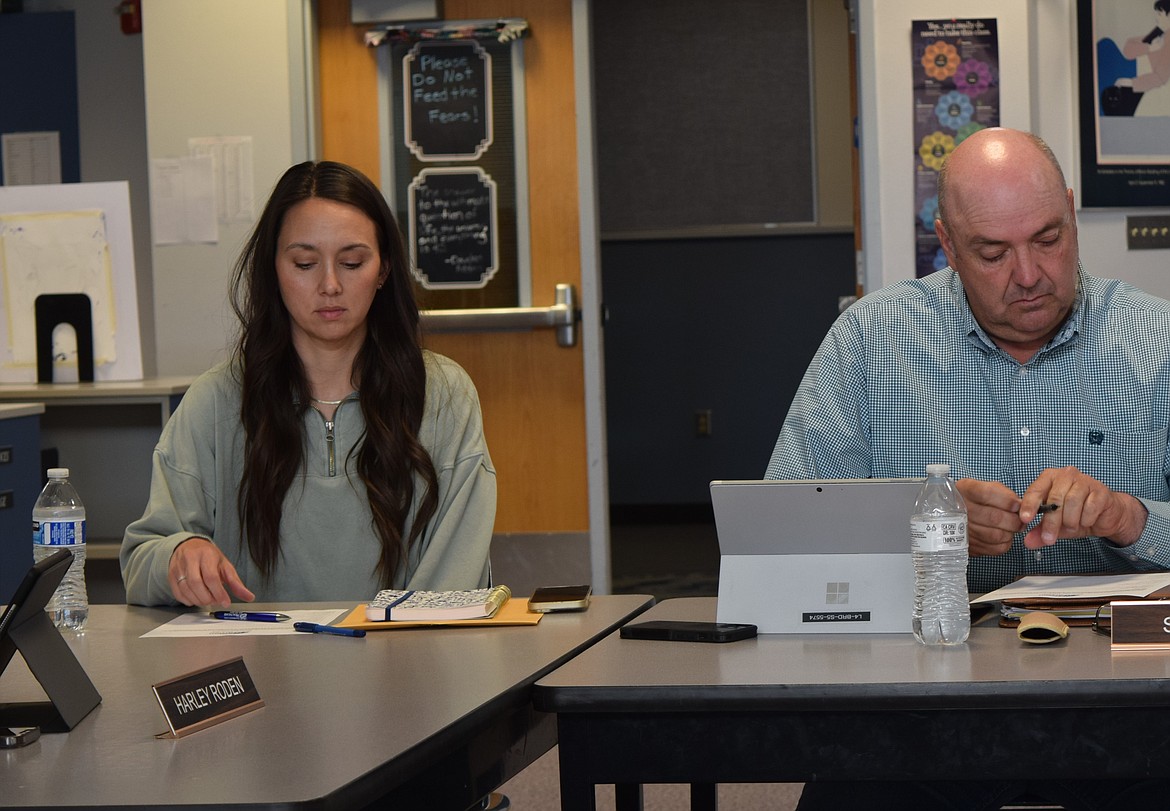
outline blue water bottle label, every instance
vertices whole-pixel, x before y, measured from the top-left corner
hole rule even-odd
[[[86,543],[86,520],[69,520],[67,521],[33,521],[33,540],[35,544],[55,546],[69,546]]]

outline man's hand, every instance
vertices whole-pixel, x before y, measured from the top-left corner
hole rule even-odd
[[[232,600],[228,593],[228,588],[240,601],[249,602],[254,601],[254,594],[245,586],[231,563],[211,540],[200,537],[192,537],[177,546],[169,562],[168,579],[176,600],[189,606],[230,606]]]
[[[1111,490],[1099,481],[1074,467],[1045,469],[1022,495],[1019,517],[1026,524],[1035,518],[1042,503],[1057,504],[1059,508],[1045,514],[1037,525],[1024,538],[1025,546],[1034,550],[1053,545],[1058,539],[1097,536],[1105,538],[1120,546],[1127,546],[1137,541],[1145,527],[1147,516],[1146,508],[1133,496]]]
[[[973,556],[999,555],[1009,551],[1014,534],[1021,531],[1026,524],[1020,517],[1021,498],[1000,482],[988,482],[972,479],[961,479],[955,483],[968,506],[968,532],[969,554]]]

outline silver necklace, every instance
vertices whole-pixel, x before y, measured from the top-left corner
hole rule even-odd
[[[338,400],[324,400],[316,398],[310,397],[311,401],[319,404],[326,405],[333,405],[335,406],[341,404],[347,398],[343,398]]]

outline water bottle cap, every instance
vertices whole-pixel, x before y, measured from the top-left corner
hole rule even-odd
[[[926,467],[927,476],[933,476],[944,477],[949,476],[950,470],[950,465],[946,463],[941,463],[937,464],[928,464]]]
[[[69,468],[51,468],[46,471],[49,479],[64,479],[69,477]]]

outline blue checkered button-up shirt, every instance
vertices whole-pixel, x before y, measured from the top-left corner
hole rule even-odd
[[[1150,571],[1170,568],[1170,303],[1121,282],[1081,274],[1080,292],[1074,309],[1058,334],[1025,365],[1000,350],[975,321],[957,274],[948,268],[920,279],[898,283],[865,296],[840,316],[819,348],[797,392],[765,474],[778,479],[922,477],[927,463],[949,462],[953,477],[999,481],[1020,495],[1045,468],[1074,466],[1112,488],[1138,497],[1150,512],[1144,534],[1133,546],[1121,548],[1100,537],[1062,540],[1036,557],[1017,534],[1010,551],[998,557],[972,557],[968,570],[969,589],[981,593],[1001,586],[1024,574]]]

